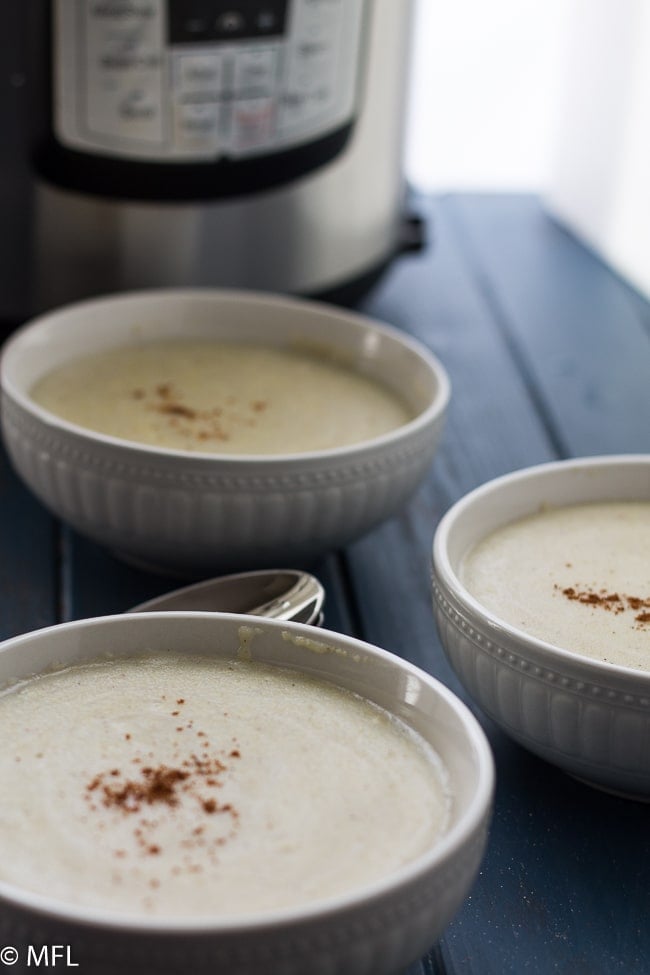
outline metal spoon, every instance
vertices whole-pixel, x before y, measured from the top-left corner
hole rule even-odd
[[[325,595],[323,587],[315,577],[303,571],[282,569],[246,572],[218,577],[181,588],[139,604],[128,611],[132,613],[174,610],[233,612],[320,625],[323,617],[322,610]]]

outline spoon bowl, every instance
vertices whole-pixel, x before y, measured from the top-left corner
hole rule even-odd
[[[322,611],[325,595],[323,587],[313,575],[299,570],[283,569],[274,569],[239,573],[216,577],[177,589],[137,605],[128,612],[183,611],[215,612],[224,611],[318,625],[322,622]]]

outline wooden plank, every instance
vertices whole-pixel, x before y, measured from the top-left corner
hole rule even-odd
[[[580,455],[650,451],[650,307],[634,290],[546,214],[534,197],[487,195],[453,200],[454,217],[465,242],[465,250],[496,319],[533,389],[537,390],[547,422],[557,433],[566,454]]]
[[[62,619],[68,620],[123,613],[133,606],[168,590],[184,584],[184,580],[171,580],[167,577],[141,570],[117,558],[107,549],[79,535],[68,527],[63,531],[64,543],[64,570],[62,580]]]
[[[2,554],[0,560],[0,640],[57,622],[58,613],[57,596],[58,537],[56,524],[41,505],[33,498],[11,470],[4,449],[0,448],[0,550]]]
[[[364,637],[408,658],[457,686],[433,638],[430,590],[431,544],[435,527],[445,510],[464,492],[493,477],[522,466],[556,458],[552,441],[539,417],[527,389],[472,276],[446,200],[442,200],[428,213],[436,234],[436,245],[421,255],[402,260],[364,307],[367,313],[399,327],[418,338],[438,356],[450,375],[452,391],[448,420],[441,445],[426,482],[406,509],[349,550],[351,573],[361,611]]]
[[[462,471],[463,483],[475,485],[490,477],[513,469],[523,463],[532,463],[554,458],[555,448],[546,430],[539,427],[539,420],[522,432],[520,420],[532,415],[529,391],[524,380],[518,374],[518,366],[494,326],[494,318],[465,255],[464,243],[454,216],[454,198],[443,198],[434,202],[422,201],[434,239],[433,244],[422,253],[402,259],[363,305],[364,312],[403,329],[422,341],[438,356],[449,372],[452,384],[452,398],[444,451],[437,460],[438,469],[447,468],[446,476],[452,485]],[[505,385],[503,375],[510,379]]]
[[[63,618],[69,620],[124,612],[138,603],[163,594],[188,583],[188,580],[144,571],[118,559],[107,550],[66,528],[63,532],[64,536]],[[333,554],[303,567],[318,577],[325,589],[324,626],[337,632],[354,634],[355,625],[348,608],[348,593],[338,557]]]
[[[454,395],[447,432],[427,482],[407,510],[349,550],[350,573],[356,587],[365,637],[422,665],[467,699],[445,661],[433,624],[429,588],[430,542],[438,520],[447,506],[478,483],[510,469],[544,461],[569,452],[588,454],[595,449],[619,449],[618,430],[627,429],[625,449],[642,449],[643,425],[632,438],[624,418],[644,404],[639,365],[646,353],[635,320],[620,322],[625,301],[599,279],[604,270],[578,253],[567,253],[576,242],[549,238],[545,224],[532,218],[529,201],[510,201],[499,227],[498,206],[490,211],[489,234],[471,204],[453,199],[441,200],[435,210],[436,246],[429,253],[403,262],[366,305],[368,310],[422,338],[440,357],[451,373]],[[498,779],[495,813],[487,857],[472,895],[439,945],[447,972],[461,975],[546,974],[550,971],[597,974],[619,971],[641,975],[650,956],[650,934],[644,920],[650,907],[647,879],[650,868],[650,844],[645,807],[593,791],[525,752],[481,716],[497,759]],[[520,294],[519,304],[511,299],[508,284],[530,276],[531,235],[542,232],[548,249],[546,288],[560,272],[568,309],[584,290],[608,297],[607,311],[591,320],[593,361],[576,357],[574,386],[558,407],[565,374],[567,337],[558,324],[553,339],[540,339],[535,330],[547,327],[543,316],[521,325],[540,294]],[[606,439],[586,404],[589,385],[604,373],[597,359],[611,354],[612,329],[633,330],[633,340],[619,339],[619,374],[626,375],[629,356],[634,391],[621,405],[617,422],[601,418]],[[511,335],[528,334],[528,349],[544,346],[549,367],[529,369]],[[459,211],[472,226],[472,253],[459,223]],[[509,265],[497,261],[502,238],[507,237]],[[572,284],[567,265],[576,269],[577,283]],[[560,260],[551,253],[555,242],[561,249]],[[490,274],[495,263],[501,275],[494,281]],[[625,822],[626,837],[619,838],[620,823]]]

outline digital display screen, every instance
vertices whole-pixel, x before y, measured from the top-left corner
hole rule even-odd
[[[207,41],[227,41],[263,37],[274,37],[284,33],[287,16],[288,0],[238,0],[232,3],[209,0],[168,0],[168,27],[170,44],[203,43]]]

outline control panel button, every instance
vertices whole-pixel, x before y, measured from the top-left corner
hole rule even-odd
[[[268,98],[260,98],[246,101],[242,100],[237,102],[233,108],[232,121],[233,148],[240,151],[254,147],[268,145],[273,136],[275,124],[275,100]]]
[[[189,103],[177,104],[175,115],[175,138],[176,144],[188,150],[207,152],[214,152],[218,149],[221,107],[214,102],[196,103]]]
[[[235,95],[254,96],[274,94],[277,86],[277,53],[275,49],[266,47],[262,48],[257,47],[239,51],[234,56],[233,90]]]
[[[219,14],[215,19],[214,28],[217,34],[225,37],[244,36],[246,31],[247,25],[246,19],[240,11],[236,10],[229,10]]]
[[[174,80],[177,91],[181,97],[185,93],[193,93],[200,92],[210,94],[215,97],[221,94],[225,88],[225,60],[223,55],[219,53],[209,54],[181,54],[174,61],[175,75]]]

